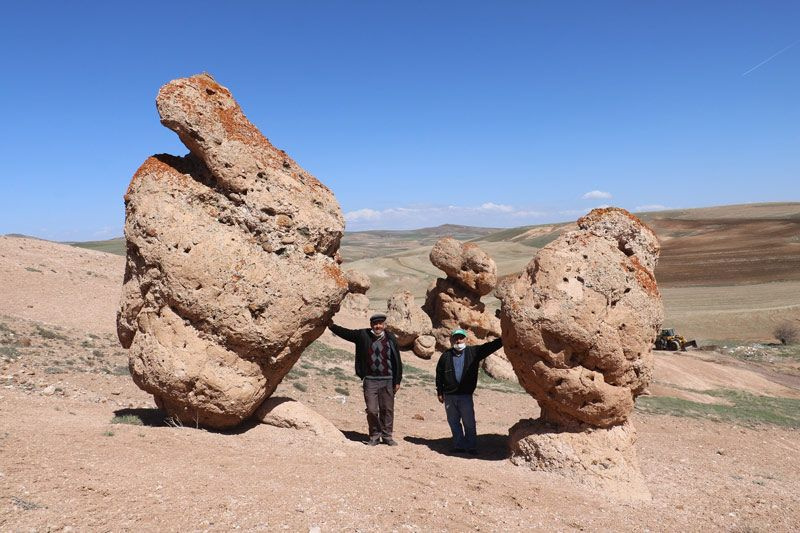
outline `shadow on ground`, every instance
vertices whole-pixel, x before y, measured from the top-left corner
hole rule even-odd
[[[368,439],[368,435],[364,433],[356,431],[341,431],[348,440],[356,442],[366,442]]]
[[[116,423],[132,423],[124,419],[129,418],[138,419],[142,424],[135,424],[150,427],[183,427],[191,429],[198,429],[225,435],[239,435],[251,430],[261,424],[258,420],[250,419],[246,420],[236,427],[225,429],[210,428],[202,426],[196,427],[194,425],[182,423],[176,419],[167,416],[164,412],[157,408],[125,408],[114,411],[115,418],[119,421]]]
[[[142,425],[152,427],[162,427],[167,425],[165,419],[165,413],[157,408],[125,408],[114,411],[115,417],[123,418],[124,417],[134,417],[139,419]]]
[[[508,435],[502,434],[485,434],[477,436],[478,455],[472,455],[465,453],[453,453],[450,451],[452,446],[452,441],[450,437],[446,437],[435,439],[411,436],[407,436],[403,439],[411,444],[423,445],[436,452],[444,455],[455,456],[474,459],[499,461],[507,459],[510,455],[508,445]]]

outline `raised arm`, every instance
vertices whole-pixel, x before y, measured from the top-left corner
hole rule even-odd
[[[476,351],[478,360],[484,359],[502,347],[502,341],[501,337],[489,342],[477,346]]]
[[[357,340],[358,330],[349,329],[335,324],[331,322],[328,327],[335,335],[350,342],[356,342]]]

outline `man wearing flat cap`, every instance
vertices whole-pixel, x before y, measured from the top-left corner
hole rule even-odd
[[[394,410],[394,396],[399,389],[402,378],[402,363],[396,338],[393,333],[385,330],[386,315],[380,313],[370,316],[370,328],[358,329],[348,329],[331,323],[328,328],[336,335],[355,344],[355,374],[363,380],[363,387],[369,431],[368,445],[374,446],[382,442],[390,446],[396,446],[397,442],[392,438]]]
[[[442,353],[436,367],[436,388],[439,401],[444,404],[448,423],[452,434],[452,452],[457,453],[467,452],[473,455],[477,454],[477,440],[473,396],[477,383],[480,362],[503,346],[501,338],[475,346],[467,346],[467,332],[462,329],[454,329],[451,334],[451,348]]]

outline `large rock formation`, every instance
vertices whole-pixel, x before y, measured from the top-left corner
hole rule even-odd
[[[206,74],[172,81],[161,88],[156,101],[162,124],[175,131],[191,153],[184,157],[161,155],[148,158],[135,174],[125,195],[126,215],[127,264],[118,319],[118,335],[123,346],[130,349],[130,370],[137,385],[151,394],[167,413],[188,423],[220,428],[234,426],[250,416],[264,399],[270,395],[307,346],[321,334],[349,287],[334,259],[344,228],[342,213],[331,191],[274,146],[248,121],[228,90]]]
[[[663,320],[663,306],[653,272],[658,259],[659,245],[655,234],[635,217],[621,208],[596,209],[578,221],[578,229],[565,234],[542,249],[520,276],[504,280],[495,292],[502,303],[500,315],[505,352],[519,378],[520,384],[540,403],[541,415],[537,421],[523,421],[512,429],[512,450],[517,458],[524,458],[533,468],[593,470],[605,479],[641,480],[632,447],[636,434],[627,422],[633,408],[635,397],[645,389],[652,375],[652,344]],[[609,460],[596,461],[597,451]]]
[[[484,251],[474,243],[462,243],[450,237],[444,237],[436,242],[430,253],[431,262],[446,273],[448,277],[437,279],[428,290],[423,308],[431,318],[437,350],[443,351],[450,348],[450,334],[453,329],[461,328],[467,331],[469,344],[479,344],[500,336],[500,321],[495,315],[487,311],[481,297],[492,292],[497,282],[497,269],[494,260]],[[486,372],[497,379],[516,380],[514,373],[502,350],[498,350],[481,363]]]
[[[494,315],[486,311],[485,305],[481,301],[481,296],[490,293],[497,281],[496,266],[491,257],[473,243],[463,244],[450,237],[444,237],[436,242],[430,253],[431,262],[446,273],[448,277],[437,279],[428,290],[423,309],[431,318],[437,349],[444,350],[450,348],[450,334],[453,329],[462,328],[468,330],[468,343],[473,344],[483,342],[489,337],[500,337],[500,322]]]

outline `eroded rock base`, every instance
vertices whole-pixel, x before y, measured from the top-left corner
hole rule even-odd
[[[513,464],[520,466],[527,466],[533,470],[555,473],[585,485],[614,498],[632,501],[650,501],[651,496],[639,468],[635,445],[637,438],[635,430],[630,422],[608,428],[594,428],[576,425],[568,431],[538,419],[520,420],[509,431],[509,442]]]

